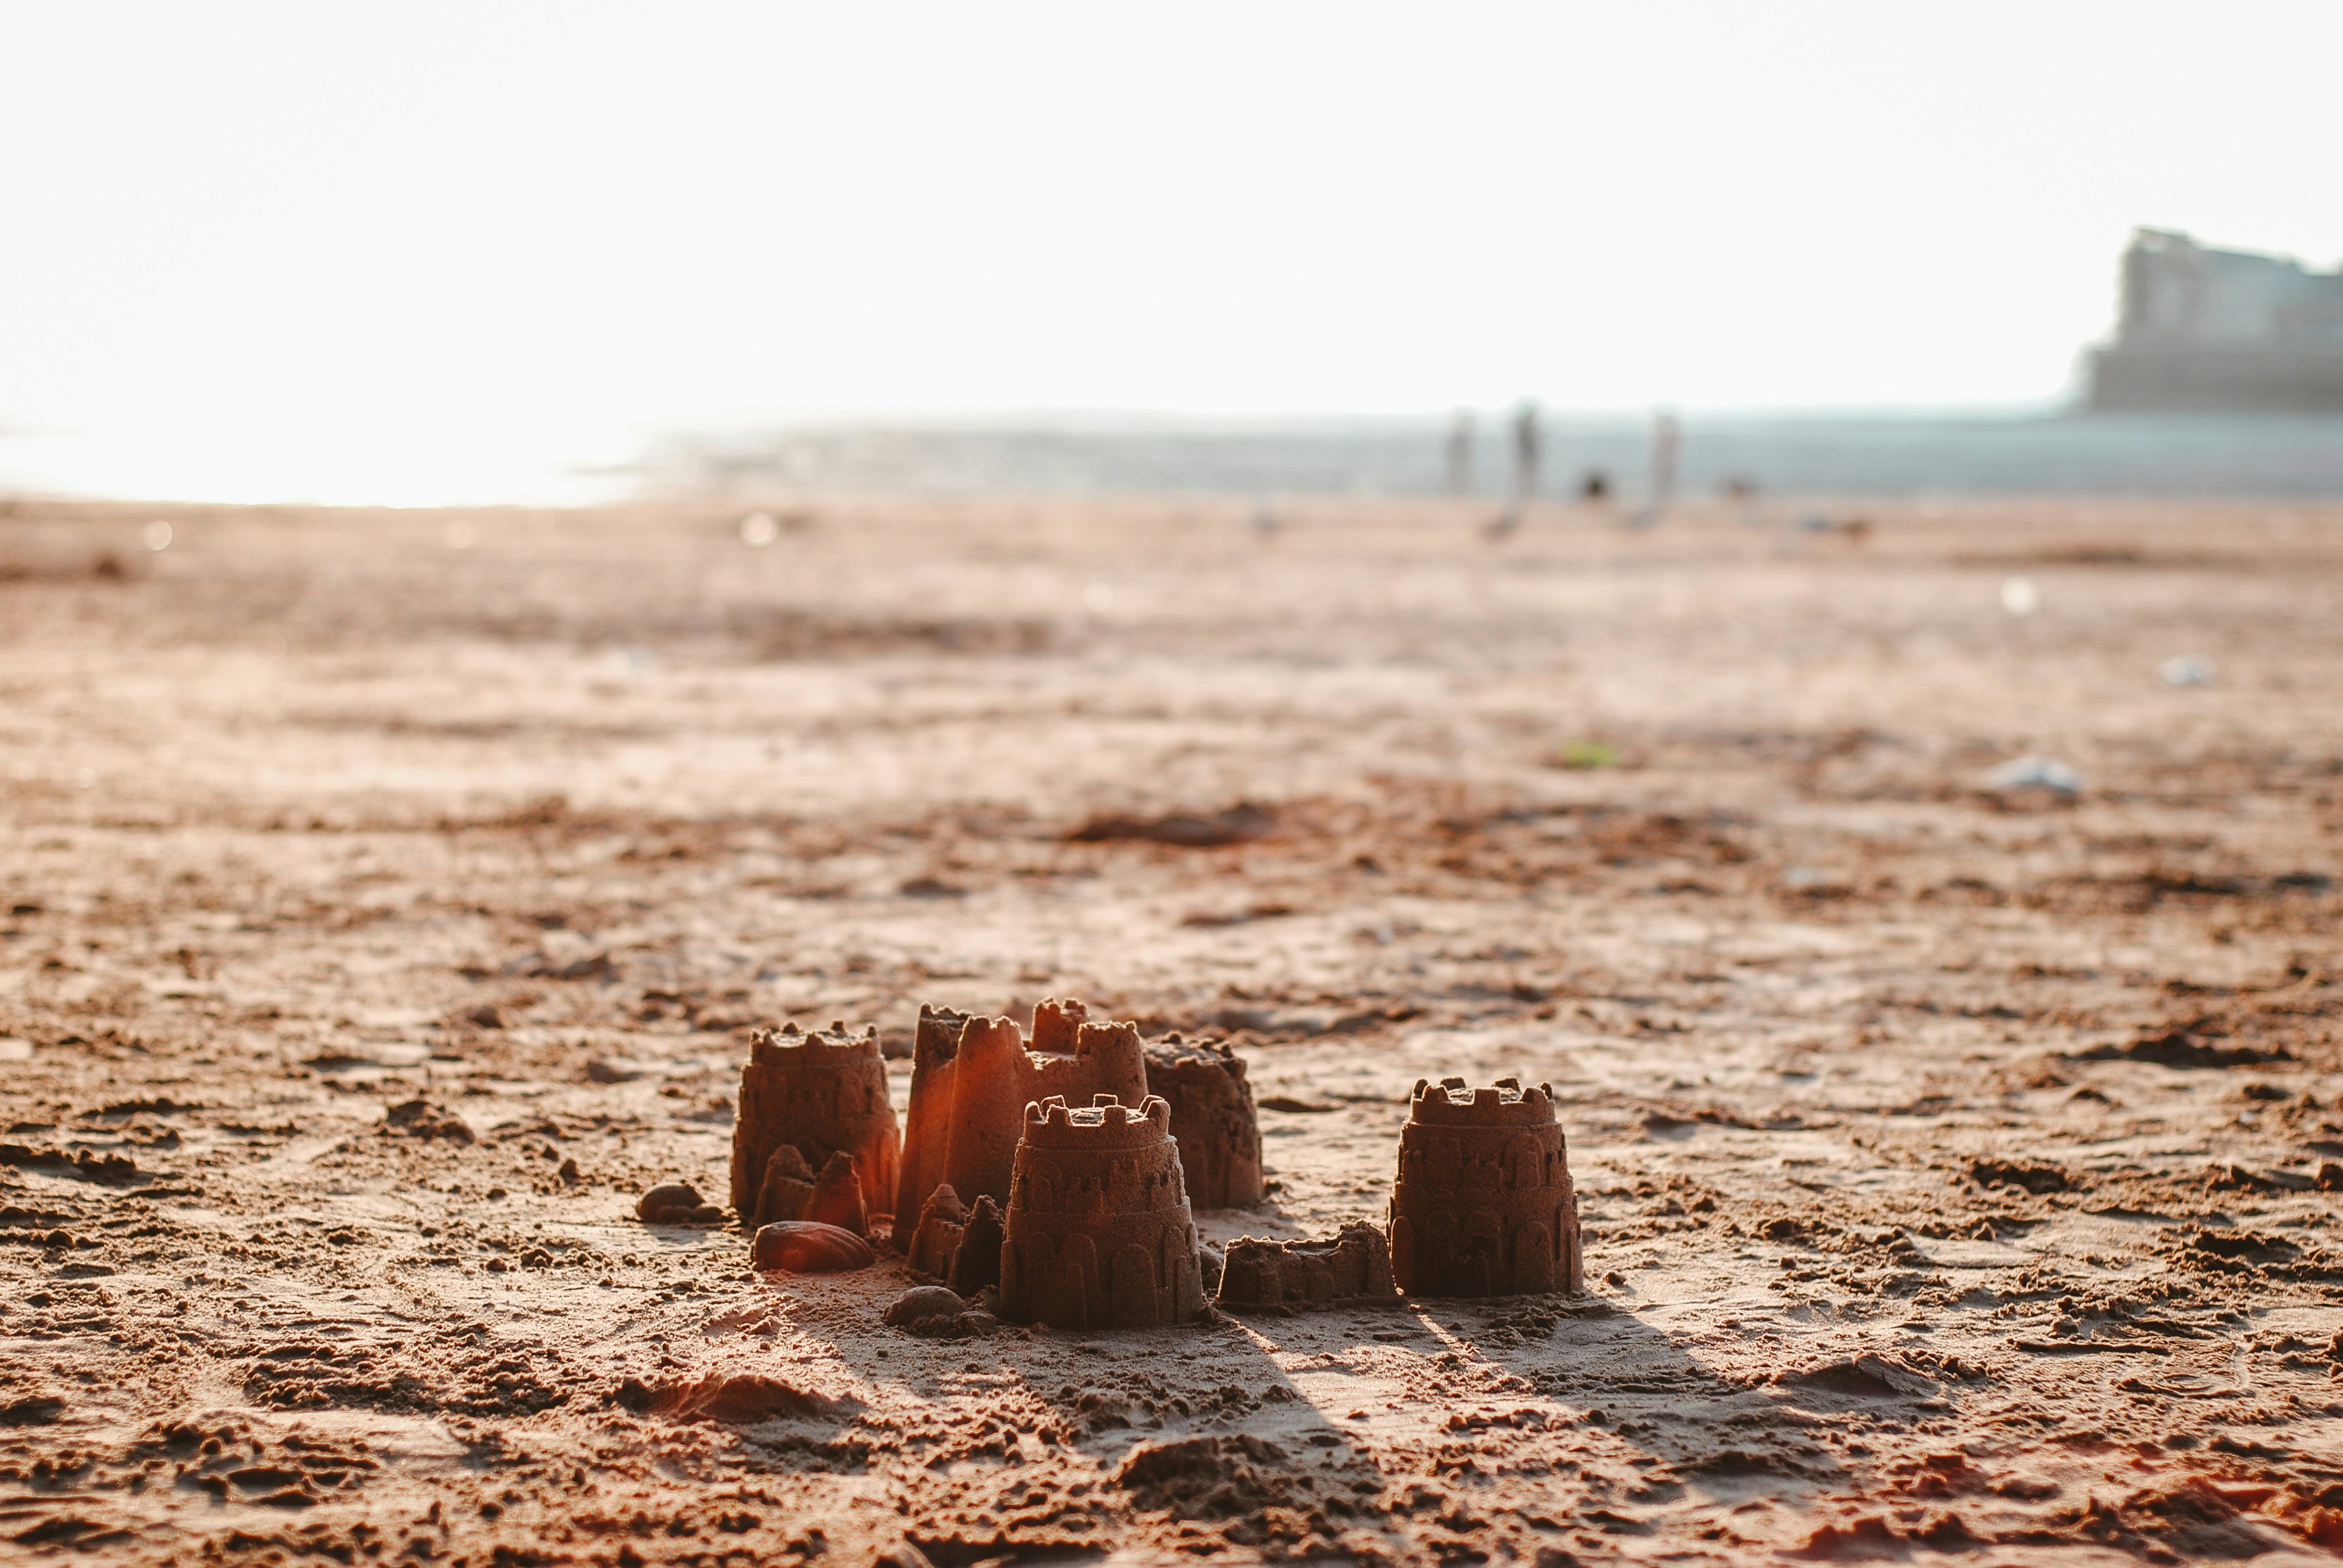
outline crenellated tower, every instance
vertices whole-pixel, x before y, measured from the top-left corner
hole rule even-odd
[[[1419,1080],[1412,1095],[1410,1118],[1402,1130],[1397,1179],[1390,1203],[1388,1230],[1393,1278],[1402,1292],[1424,1296],[1477,1297],[1583,1290],[1580,1230],[1564,1132],[1554,1116],[1550,1086],[1523,1089],[1516,1079],[1500,1079],[1493,1087],[1468,1090],[1463,1080],[1451,1077],[1435,1087]]]
[[[1146,1088],[1171,1103],[1174,1138],[1179,1144],[1192,1208],[1208,1210],[1255,1207],[1264,1196],[1261,1133],[1245,1062],[1224,1042],[1205,1040],[1190,1042],[1175,1032],[1146,1049]]]
[[[765,1192],[792,1192],[839,1153],[849,1155],[862,1193],[875,1209],[897,1189],[899,1138],[876,1028],[853,1036],[838,1021],[828,1030],[804,1033],[791,1021],[778,1030],[759,1030],[751,1039],[749,1058],[742,1070],[734,1136],[731,1177],[731,1201],[744,1224],[753,1225],[798,1215],[759,1212]]]
[[[936,1187],[949,1183],[964,1205],[988,1195],[1005,1205],[1027,1106],[1055,1097],[1086,1107],[1101,1096],[1138,1105],[1147,1093],[1145,1050],[1134,1023],[1091,1023],[1081,1002],[1051,999],[1035,1007],[1031,1044],[1011,1019],[974,1017],[923,1008],[915,1039],[914,1068],[900,1178],[895,1191],[895,1211],[907,1226],[915,1222]]]
[[[1001,1294],[1004,1316],[1071,1329],[1144,1328],[1184,1323],[1204,1308],[1200,1257],[1168,1102],[1152,1095],[1131,1106],[1101,1092],[1091,1105],[1071,1107],[1059,1095],[1026,1107],[1014,1161],[1001,1260]]]

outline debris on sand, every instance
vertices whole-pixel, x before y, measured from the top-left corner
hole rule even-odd
[[[2081,776],[2073,767],[2056,759],[2039,755],[2028,755],[2014,759],[1987,771],[1981,781],[1986,789],[2006,795],[2032,790],[2042,790],[2059,797],[2077,797],[2083,787]]]
[[[1463,1079],[1451,1077],[1435,1087],[1419,1079],[1412,1094],[1410,1119],[1402,1131],[1397,1177],[1390,1204],[1389,1235],[1394,1282],[1405,1293],[1448,1297],[1479,1297],[1583,1290],[1580,1227],[1563,1131],[1555,1121],[1549,1085],[1524,1090],[1514,1078],[1499,1079],[1494,1086],[1468,1091]]]
[[[1204,1287],[1208,1292],[1217,1292],[1222,1280],[1225,1263],[1225,1253],[1222,1249],[1208,1242],[1200,1242],[1199,1252],[1202,1277]]]
[[[1343,1225],[1334,1240],[1277,1241],[1246,1237],[1229,1243],[1215,1300],[1224,1309],[1319,1307],[1395,1299],[1389,1243],[1383,1231],[1370,1223],[1353,1222]]]
[[[1071,842],[1145,841],[1183,848],[1219,848],[1251,842],[1264,837],[1275,828],[1277,819],[1273,811],[1251,803],[1242,802],[1218,812],[1206,814],[1176,813],[1155,818],[1105,816],[1091,818],[1066,836]]]
[[[1575,738],[1564,741],[1552,755],[1549,765],[1567,769],[1596,770],[1615,768],[1620,760],[1617,748],[1609,742],[1585,738]]]
[[[2167,686],[2177,688],[2205,684],[2212,678],[2213,669],[2209,659],[2198,655],[2181,655],[2167,658],[2159,665],[2159,676]]]
[[[435,1105],[426,1099],[417,1098],[392,1107],[386,1112],[383,1123],[384,1129],[404,1131],[407,1136],[424,1139],[440,1139],[461,1144],[475,1142],[475,1135],[469,1126],[455,1114]]]
[[[700,1224],[720,1223],[726,1217],[722,1208],[708,1204],[696,1188],[688,1183],[671,1182],[653,1186],[643,1194],[637,1205],[637,1215],[646,1223],[656,1225]]]
[[[1151,1095],[1131,1107],[1101,1093],[1092,1106],[1070,1107],[1061,1096],[1027,1108],[1016,1156],[1013,1190],[1005,1218],[1001,1290],[1004,1316],[1067,1329],[1158,1327],[1191,1322],[1204,1307],[1198,1246],[1166,1101]]]
[[[874,1263],[876,1254],[865,1238],[841,1227],[809,1221],[787,1221],[762,1226],[755,1234],[752,1248],[752,1266],[757,1271],[830,1272],[852,1271]]]
[[[895,1214],[916,1218],[937,1185],[950,1184],[964,1204],[984,1195],[1005,1204],[1026,1107],[1055,1097],[1087,1106],[1101,1095],[1137,1105],[1148,1093],[1144,1049],[1135,1023],[1091,1023],[1081,1001],[1049,998],[1034,1009],[1031,1047],[1013,1019],[970,1017],[923,1010],[918,1031],[900,1181],[895,1191]]]
[[[1226,1044],[1215,1041],[1187,1042],[1176,1032],[1146,1049],[1147,1090],[1171,1103],[1172,1134],[1179,1147],[1191,1206],[1209,1210],[1254,1207],[1263,1198],[1261,1133],[1244,1063]]]
[[[749,1059],[742,1070],[732,1156],[731,1202],[746,1225],[771,1222],[759,1205],[777,1151],[793,1147],[804,1166],[819,1170],[841,1151],[851,1158],[862,1193],[883,1201],[896,1190],[900,1144],[876,1028],[850,1036],[841,1020],[824,1031],[803,1034],[794,1022],[752,1036]]]

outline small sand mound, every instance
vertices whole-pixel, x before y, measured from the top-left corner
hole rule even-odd
[[[2069,1191],[2075,1184],[2072,1176],[2060,1166],[2046,1161],[1987,1158],[1972,1159],[1966,1171],[1971,1181],[1983,1187],[2010,1186],[2036,1194]]]
[[[439,1139],[465,1145],[475,1141],[475,1135],[468,1124],[458,1117],[425,1099],[417,1098],[394,1106],[386,1111],[382,1125],[386,1131],[402,1131],[407,1136],[423,1139]]]
[[[1885,1358],[1868,1354],[1823,1363],[1777,1380],[1786,1384],[1860,1398],[1929,1399],[1942,1392],[1937,1384],[1926,1377]]]
[[[1117,815],[1093,817],[1066,835],[1073,842],[1146,841],[1182,848],[1215,848],[1252,842],[1269,834],[1278,824],[1274,812],[1251,803],[1242,803],[1212,813],[1175,813],[1151,819]]]
[[[1193,1437],[1144,1445],[1133,1452],[1115,1473],[1115,1481],[1141,1507],[1170,1509],[1183,1519],[1232,1518],[1254,1514],[1268,1507],[1292,1504],[1300,1479],[1282,1470],[1289,1456],[1278,1444],[1247,1434]]]
[[[616,1402],[639,1413],[660,1415],[680,1422],[711,1422],[742,1425],[779,1420],[837,1420],[859,1408],[851,1400],[832,1400],[777,1378],[759,1374],[738,1374],[730,1376],[712,1375],[695,1383],[651,1386],[633,1378],[626,1379],[614,1396]]]

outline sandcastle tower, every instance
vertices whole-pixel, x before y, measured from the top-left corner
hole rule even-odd
[[[1001,1296],[1004,1316],[1070,1329],[1145,1328],[1188,1322],[1204,1307],[1200,1258],[1168,1102],[1152,1095],[1130,1107],[1101,1092],[1093,1105],[1072,1109],[1058,1095],[1025,1110],[1001,1256]]]
[[[1264,1196],[1261,1133],[1245,1064],[1226,1044],[1215,1041],[1187,1042],[1176,1032],[1146,1048],[1147,1089],[1171,1104],[1172,1133],[1179,1146],[1192,1207],[1201,1209],[1250,1208],[1258,1205]]]
[[[929,1197],[942,1184],[941,1163],[949,1140],[951,1095],[945,1084],[953,1075],[960,1036],[972,1016],[955,1010],[922,1003],[915,1025],[912,1079],[903,1125],[903,1143],[893,1207],[898,1227],[897,1246],[905,1243],[900,1228],[923,1216]]]
[[[1082,1003],[1052,999],[1036,1006],[1031,1048],[1012,1019],[971,1017],[923,1007],[914,1045],[914,1067],[900,1177],[895,1190],[894,1213],[911,1224],[938,1184],[950,1184],[966,1206],[987,1195],[1006,1205],[1026,1107],[1055,1097],[1086,1107],[1101,1095],[1138,1105],[1148,1093],[1144,1048],[1133,1023],[1089,1023]]]
[[[1468,1092],[1463,1080],[1451,1077],[1436,1087],[1419,1080],[1413,1093],[1410,1119],[1402,1130],[1397,1178],[1390,1204],[1388,1231],[1393,1277],[1402,1292],[1424,1296],[1478,1297],[1584,1289],[1579,1223],[1563,1131],[1555,1120],[1549,1086],[1525,1090],[1513,1078]]]
[[[842,1151],[851,1159],[861,1191],[875,1208],[896,1191],[900,1140],[875,1026],[860,1036],[849,1035],[841,1022],[808,1035],[791,1022],[777,1031],[760,1030],[752,1039],[749,1061],[743,1066],[734,1137],[731,1178],[731,1201],[745,1225],[798,1216],[759,1213],[769,1165],[779,1157],[787,1170],[775,1173],[774,1191],[788,1191]]]

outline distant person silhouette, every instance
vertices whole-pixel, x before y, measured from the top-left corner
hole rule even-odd
[[[1460,408],[1452,415],[1444,442],[1444,462],[1448,494],[1461,498],[1469,496],[1473,489],[1473,466],[1476,421],[1472,410]]]
[[[1681,436],[1679,421],[1673,410],[1662,409],[1654,414],[1649,447],[1650,472],[1648,499],[1635,520],[1638,527],[1655,526],[1672,505],[1675,487]]]
[[[1745,475],[1735,475],[1728,479],[1725,487],[1725,495],[1740,505],[1744,524],[1755,527],[1764,520],[1757,482]]]
[[[1524,508],[1537,494],[1542,451],[1542,435],[1535,400],[1524,398],[1515,408],[1512,420],[1514,465],[1514,500],[1516,508]]]

